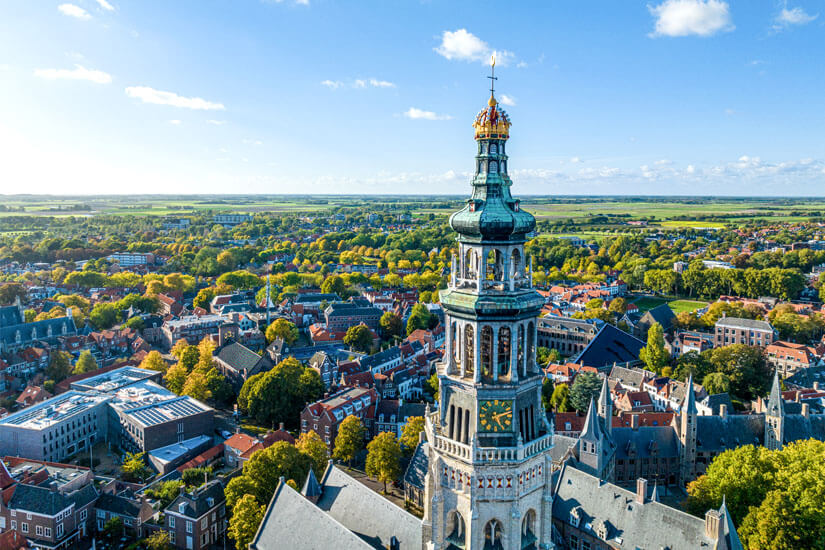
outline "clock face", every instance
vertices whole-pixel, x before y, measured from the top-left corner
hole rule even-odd
[[[512,430],[513,424],[513,402],[509,400],[487,400],[479,402],[479,423],[482,431],[487,432],[507,432]]]

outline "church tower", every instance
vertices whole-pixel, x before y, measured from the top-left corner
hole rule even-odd
[[[681,478],[682,485],[693,479],[695,475],[697,436],[697,421],[698,411],[695,401],[695,395],[692,374],[688,378],[686,385],[686,397],[678,418],[678,427],[680,448]]]
[[[779,379],[778,371],[775,371],[771,390],[767,404],[765,414],[765,434],[764,443],[767,448],[773,450],[778,450],[782,448],[784,443],[784,432],[785,416],[784,401],[781,394],[781,383]]]
[[[426,430],[430,453],[424,509],[424,548],[439,550],[449,548],[494,550],[551,549],[551,485],[549,452],[553,436],[541,403],[542,374],[536,362],[536,320],[544,301],[532,287],[531,264],[525,257],[524,244],[535,228],[535,218],[520,208],[519,200],[512,197],[506,146],[512,122],[497,102],[492,85],[490,99],[474,120],[476,149],[472,194],[463,208],[451,216],[450,225],[457,233],[458,255],[453,257],[450,284],[440,295],[445,314],[446,337],[444,358],[438,366],[440,393],[436,410],[426,416]]]

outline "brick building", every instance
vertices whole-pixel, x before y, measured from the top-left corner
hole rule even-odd
[[[345,389],[329,397],[306,406],[301,415],[301,433],[315,431],[327,444],[332,449],[340,424],[347,416],[352,415],[361,419],[369,433],[371,430],[379,394],[372,388],[353,387]]]
[[[778,335],[769,322],[749,319],[726,317],[724,316],[715,323],[714,340],[714,347],[718,347],[736,344],[743,344],[751,346],[766,346],[774,342]]]
[[[225,528],[224,522],[226,515],[223,487],[219,481],[214,480],[189,493],[182,486],[180,495],[164,510],[164,529],[169,533],[171,544],[177,548],[183,548],[189,550],[198,550],[208,548],[217,544],[223,535]]]

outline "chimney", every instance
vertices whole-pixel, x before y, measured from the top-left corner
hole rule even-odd
[[[179,494],[181,495],[185,495],[186,493],[186,487],[185,485],[181,485],[179,488]]]
[[[631,428],[634,430],[638,430],[639,426],[639,415],[637,414],[632,414],[631,417]]]
[[[645,478],[638,478],[636,484],[636,501],[641,504],[644,504],[647,496],[647,489],[648,483]]]
[[[721,537],[721,513],[717,510],[711,509],[706,512],[705,519],[705,534],[707,538],[716,541]]]
[[[797,390],[795,393],[794,401],[798,403],[801,402],[801,392]]]
[[[810,413],[809,407],[809,403],[803,403],[801,407],[801,413],[803,417],[808,418]]]
[[[719,412],[719,416],[723,418],[726,418],[728,412],[727,408],[727,404],[721,404],[720,407]]]
[[[816,382],[813,382],[813,389],[815,390],[819,390],[820,388],[820,384],[818,381],[814,381]]]

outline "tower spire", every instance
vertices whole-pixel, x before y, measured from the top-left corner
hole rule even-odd
[[[491,86],[490,90],[491,92],[491,96],[489,102],[489,106],[495,106],[497,103],[494,97],[494,84],[497,79],[495,76],[495,66],[496,60],[494,52],[491,56],[491,75],[487,77],[491,80]]]

